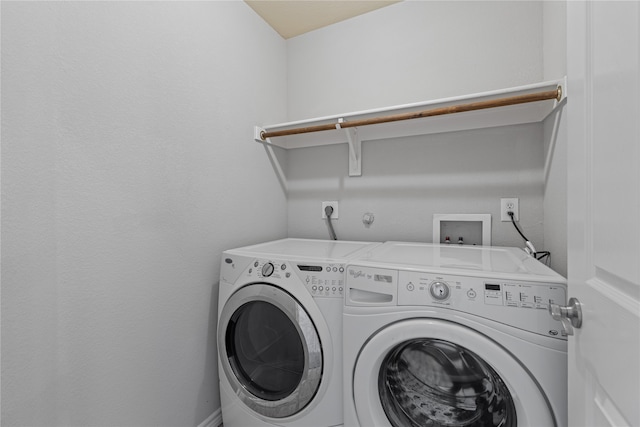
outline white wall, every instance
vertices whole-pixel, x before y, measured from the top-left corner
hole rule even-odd
[[[548,117],[544,123],[545,167],[544,216],[544,249],[551,251],[551,267],[562,275],[567,276],[567,145],[567,119],[565,111],[566,106],[564,104],[556,113]],[[566,2],[557,1],[543,3],[544,42],[544,76],[545,80],[561,78],[567,74],[566,63],[566,17]],[[572,88],[567,87],[569,95]]]
[[[215,341],[217,280],[222,249],[286,236],[286,198],[263,147],[251,141],[253,124],[285,121],[286,61],[285,42],[243,2],[2,2],[2,426],[184,426],[197,425],[219,408]]]
[[[288,40],[288,103],[289,119],[293,120],[428,100],[504,88],[542,81],[542,2],[500,1],[446,1],[404,1]]]
[[[376,241],[397,240],[432,242],[432,217],[434,213],[491,213],[493,217],[493,245],[522,245],[521,239],[511,224],[498,222],[500,196],[516,196],[520,198],[522,221],[528,238],[538,241],[542,238],[542,186],[540,166],[542,162],[541,125],[534,124],[406,138],[399,140],[380,140],[363,144],[363,177],[348,178],[346,145],[291,150],[289,156],[289,236],[328,239],[326,224],[320,218],[322,200],[339,200],[339,219],[335,221],[335,229],[339,239]],[[362,222],[362,215],[367,212],[375,213],[374,223],[368,229]]]
[[[389,6],[353,19],[288,40],[289,120],[413,102],[515,86],[542,81],[543,67],[542,2],[431,2],[408,1]],[[321,200],[339,200],[341,217],[336,221],[337,237],[345,239],[384,240],[390,239],[432,241],[432,215],[436,213],[490,213],[493,217],[493,244],[523,246],[522,240],[510,223],[499,221],[500,197],[520,198],[520,224],[529,238],[539,247],[543,247],[543,129],[541,124],[499,128],[363,143],[363,177],[348,178],[346,145],[339,145],[289,150],[289,236],[328,237],[326,227],[320,218]],[[360,221],[364,212],[374,212],[375,222],[368,230]]]

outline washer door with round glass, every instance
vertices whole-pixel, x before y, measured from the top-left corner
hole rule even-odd
[[[478,332],[456,323],[431,319],[409,319],[388,326],[375,334],[363,347],[356,362],[353,378],[353,397],[360,425],[407,427],[419,426],[482,427],[555,426],[555,421],[545,396],[523,366],[505,348]]]
[[[321,383],[323,362],[320,338],[313,322],[304,307],[291,295],[278,287],[262,283],[245,286],[234,293],[224,305],[218,328],[218,342],[220,359],[226,376],[239,399],[247,406],[257,413],[269,418],[284,418],[295,414],[308,405],[315,395]]]

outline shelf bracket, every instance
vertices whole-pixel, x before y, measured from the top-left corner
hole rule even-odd
[[[357,127],[352,127],[348,128],[344,128],[348,142],[349,150],[349,176],[362,176],[361,161],[361,152],[362,142],[358,133]],[[343,118],[339,118],[335,128],[341,129],[340,124],[345,122]]]
[[[266,131],[262,128],[257,126],[254,126],[254,139],[256,142],[263,143],[268,142],[266,143],[271,143],[271,142],[268,138],[264,139],[263,140],[263,135]]]

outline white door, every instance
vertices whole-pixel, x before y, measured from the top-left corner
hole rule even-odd
[[[640,79],[639,75],[640,45],[640,4],[635,1],[568,1],[567,5],[568,83],[568,252],[569,296],[576,297],[583,305],[583,324],[569,340],[569,425],[574,426],[640,426],[640,112]]]

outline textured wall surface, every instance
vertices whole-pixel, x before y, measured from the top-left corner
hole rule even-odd
[[[542,2],[536,1],[404,1],[288,40],[288,103],[289,119],[294,120],[442,98],[511,87],[541,81],[543,75]]]
[[[320,217],[322,200],[335,200],[339,201],[339,218],[333,224],[339,239],[377,241],[398,240],[432,242],[432,214],[467,214],[490,213],[492,217],[492,245],[522,246],[522,240],[510,222],[499,222],[500,197],[518,197],[520,202],[521,224],[528,238],[535,242],[542,241],[543,193],[542,170],[543,157],[542,144],[542,127],[539,123],[479,130],[456,132],[391,140],[382,140],[363,143],[363,177],[348,177],[347,163],[347,144],[290,150],[288,175],[289,181],[289,236],[328,238],[326,223]],[[374,223],[367,227],[362,223],[362,216],[368,211],[375,215]],[[457,241],[458,236],[449,236]]]
[[[219,408],[215,338],[220,253],[223,249],[286,236],[286,198],[263,147],[252,141],[252,126],[259,122],[277,122],[285,120],[286,54],[284,41],[243,2],[2,2],[2,426],[186,426],[199,424]]]
[[[289,82],[288,115],[291,120],[428,100],[492,90],[539,82],[543,80],[543,2],[437,2],[403,2],[288,40]],[[347,144],[290,150],[289,160],[289,236],[328,237],[326,226],[319,216],[322,200],[336,200],[340,202],[336,231],[343,239],[432,241],[432,214],[479,213],[492,215],[493,245],[523,246],[523,241],[510,223],[499,221],[500,197],[520,198],[520,225],[536,246],[543,248],[543,173],[544,161],[543,124],[527,125],[449,133],[363,143],[363,177],[347,176]],[[374,212],[375,222],[367,229],[360,220],[365,212]]]

